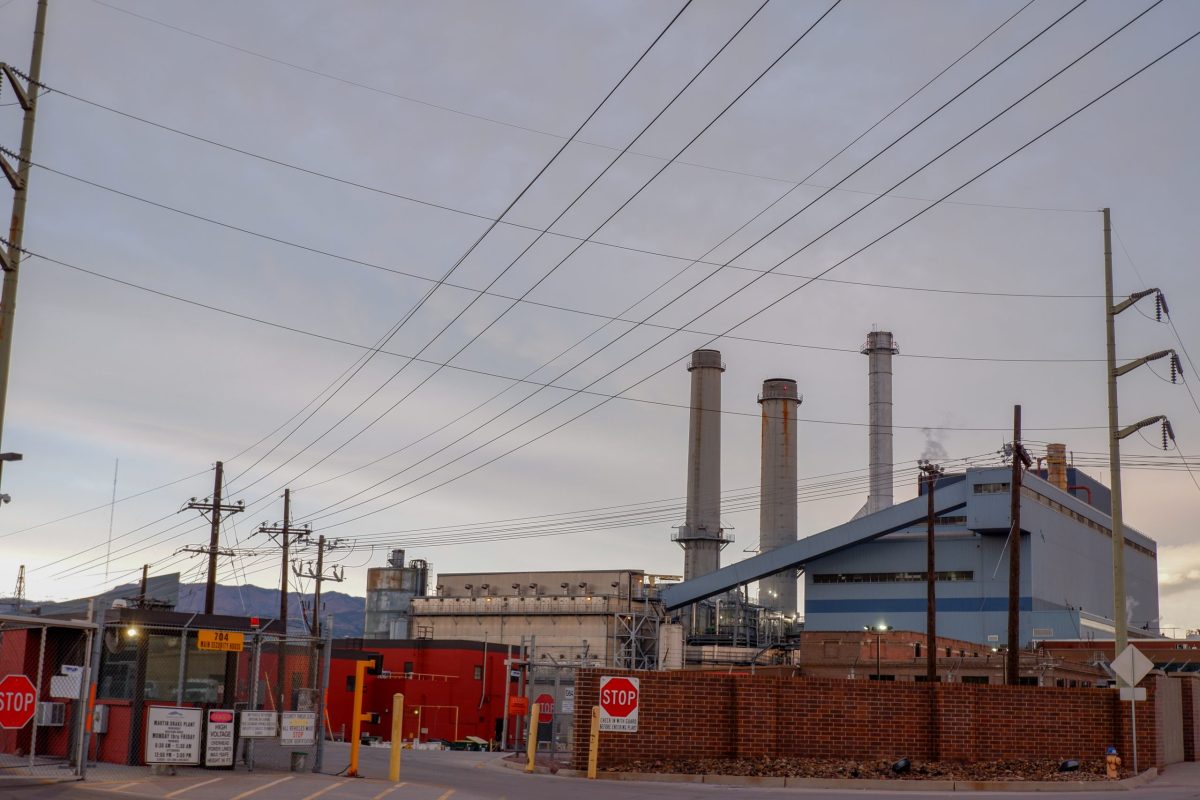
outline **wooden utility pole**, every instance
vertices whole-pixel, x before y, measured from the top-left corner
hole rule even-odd
[[[1008,685],[1019,685],[1019,657],[1020,653],[1019,622],[1020,605],[1021,485],[1023,470],[1031,465],[1031,461],[1021,442],[1021,405],[1015,405],[1012,450],[1012,471],[1010,483],[1011,501],[1010,510],[1011,522],[1009,540],[1009,581],[1008,620],[1006,666]]]
[[[337,546],[340,540],[335,539],[327,542],[324,535],[319,535],[318,540],[318,551],[315,570],[311,561],[303,564],[297,561],[293,565],[293,571],[297,578],[309,578],[314,580],[315,584],[312,618],[309,628],[313,638],[320,638],[321,634],[320,622],[321,618],[321,600],[322,582],[327,581],[340,582],[344,580],[344,572],[342,568],[335,565],[330,574],[325,575],[324,554],[327,549],[331,549]]]
[[[40,88],[40,74],[46,23],[47,0],[38,0],[29,73],[23,87],[15,72],[8,64],[0,64],[0,70],[11,85],[14,95],[24,111],[24,117],[17,165],[12,165],[0,155],[0,168],[14,192],[8,240],[0,248],[0,267],[3,271],[3,283],[0,289],[0,438],[3,432],[11,358],[17,288],[22,250],[23,233],[38,96]],[[1,470],[5,459],[0,459]]]
[[[926,571],[927,593],[927,634],[926,638],[927,660],[927,679],[932,682],[937,680],[936,594],[935,525],[936,521],[935,500],[936,480],[944,474],[944,470],[938,465],[926,461],[919,463],[927,488],[927,567]]]
[[[278,536],[282,552],[281,571],[280,621],[282,632],[278,645],[277,666],[277,688],[279,695],[278,711],[284,711],[288,692],[286,684],[286,644],[288,624],[288,605],[289,583],[288,573],[291,566],[289,557],[291,537],[305,538],[309,533],[308,527],[292,529],[291,522],[290,489],[284,489],[284,512],[282,524],[277,526],[260,525],[258,533],[270,535],[273,539]]]
[[[244,501],[239,501],[235,504],[222,503],[223,473],[223,462],[217,461],[215,467],[214,488],[212,497],[200,503],[193,497],[185,508],[199,511],[210,519],[210,538],[207,550],[208,563],[204,614],[212,614],[214,610],[218,555],[220,554],[219,541],[221,523],[225,515],[244,511]]]

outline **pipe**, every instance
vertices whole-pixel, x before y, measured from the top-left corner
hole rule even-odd
[[[1092,492],[1091,487],[1080,485],[1070,485],[1065,488],[1067,492],[1073,495],[1078,490],[1087,492],[1087,498],[1086,502],[1090,505],[1094,505],[1092,498]]]

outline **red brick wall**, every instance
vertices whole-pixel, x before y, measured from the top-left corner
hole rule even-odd
[[[1182,694],[1184,754],[1185,761],[1197,761],[1197,745],[1200,740],[1200,709],[1200,679],[1191,675],[1173,678],[1182,682]]]
[[[638,733],[601,733],[600,767],[614,766],[633,760],[708,757],[914,758],[968,761],[1035,757],[1056,758],[1100,756],[1111,743],[1130,761],[1129,707],[1111,690],[920,683],[740,675],[693,672],[636,672],[590,669],[577,672],[573,759],[575,768],[586,768],[590,708],[597,703],[600,675],[633,674],[641,680]],[[1138,703],[1138,742],[1143,767],[1159,762],[1155,699],[1158,677],[1147,678],[1148,702]]]

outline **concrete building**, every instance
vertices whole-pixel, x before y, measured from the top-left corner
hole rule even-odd
[[[657,617],[652,602],[657,596],[657,577],[638,570],[575,570],[561,571],[439,574],[433,595],[412,598],[412,629],[420,639],[485,641],[498,646],[521,647],[536,637],[536,651],[558,659],[606,666],[642,661],[655,654]]]

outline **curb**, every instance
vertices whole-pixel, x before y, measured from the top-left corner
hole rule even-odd
[[[1159,775],[1156,768],[1151,768],[1136,776],[1118,781],[980,781],[900,779],[849,779],[764,776],[740,776],[708,774],[645,773],[627,772],[598,772],[597,780],[660,783],[701,783],[715,785],[773,788],[829,789],[842,790],[881,790],[903,792],[959,791],[963,792],[986,791],[1057,792],[1100,791],[1128,791],[1145,785]],[[558,776],[586,779],[586,772],[564,768],[557,772]],[[507,761],[506,767],[523,771],[523,765]],[[549,770],[538,766],[535,772],[549,774]]]

